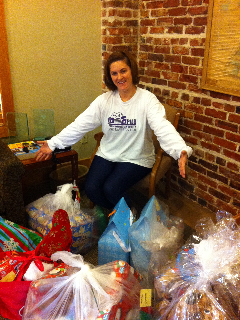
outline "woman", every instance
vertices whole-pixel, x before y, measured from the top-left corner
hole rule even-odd
[[[110,91],[97,97],[85,111],[77,117],[75,121],[68,126],[50,140],[46,141],[37,153],[36,157],[38,161],[50,158],[52,151],[56,148],[64,148],[77,142],[88,132],[101,125],[104,135],[101,141],[100,146],[89,170],[85,185],[85,192],[92,202],[108,209],[112,209],[123,196],[126,198],[126,191],[132,186],[150,173],[155,161],[155,156],[152,138],[152,129],[154,132],[162,148],[175,159],[179,159],[179,169],[181,176],[185,178],[185,166],[188,156],[192,154],[192,149],[186,145],[184,141],[169,121],[166,120],[164,108],[155,95],[146,90],[137,87],[139,80],[137,63],[128,53],[116,52],[111,54],[105,66],[104,75],[104,81]]]

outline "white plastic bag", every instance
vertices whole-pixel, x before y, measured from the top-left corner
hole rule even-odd
[[[61,260],[72,267],[67,270],[68,276],[56,278],[42,279],[32,282],[27,298],[24,310],[23,320],[28,320],[32,319],[37,320],[73,319],[80,320],[96,320],[98,314],[100,310],[110,310],[112,306],[119,302],[124,292],[124,286],[113,271],[114,262],[98,267],[94,267],[84,262],[82,256],[69,253],[64,251],[54,253],[50,258],[54,261]]]
[[[103,214],[100,215],[97,208],[80,210],[80,201],[79,197],[73,198],[73,193],[78,194],[78,188],[72,184],[66,184],[59,186],[56,194],[48,194],[31,203],[26,206],[26,210],[29,218],[28,221],[30,227],[44,236],[52,229],[52,219],[54,212],[60,209],[65,210],[68,214],[72,231],[73,241],[71,248],[71,253],[78,253],[85,254],[92,246],[96,244],[101,234],[98,224],[100,227]]]

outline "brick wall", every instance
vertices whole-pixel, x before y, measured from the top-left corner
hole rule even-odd
[[[240,98],[233,96],[206,90],[200,88],[204,54],[207,22],[208,0],[120,0],[116,1],[102,0],[102,44],[103,61],[113,50],[126,49],[133,52],[138,57],[141,79],[140,86],[147,89],[156,94],[160,101],[173,106],[181,111],[181,118],[179,128],[179,132],[185,140],[194,150],[192,157],[188,160],[187,179],[182,179],[178,172],[177,163],[175,163],[172,178],[172,185],[178,192],[215,212],[219,209],[226,210],[234,214],[240,213],[240,171]]]

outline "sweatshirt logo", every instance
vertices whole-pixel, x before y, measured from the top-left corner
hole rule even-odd
[[[136,119],[127,119],[122,113],[118,112],[114,112],[108,119],[108,123],[111,131],[136,131]]]

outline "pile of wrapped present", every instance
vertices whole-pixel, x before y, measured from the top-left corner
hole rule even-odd
[[[240,230],[235,220],[229,213],[222,211],[217,212],[217,224],[210,219],[199,220],[193,233],[187,241],[184,240],[184,224],[182,220],[170,214],[167,206],[154,196],[147,202],[138,219],[134,217],[123,197],[110,215],[108,224],[101,208],[81,209],[79,192],[75,185],[69,184],[60,187],[55,194],[49,194],[28,205],[27,210],[31,229],[24,228],[12,222],[0,218],[0,315],[7,319],[22,320],[101,320],[236,320],[240,318],[239,300],[240,296]],[[83,255],[94,246],[98,246],[98,265],[94,266],[84,260]]]

